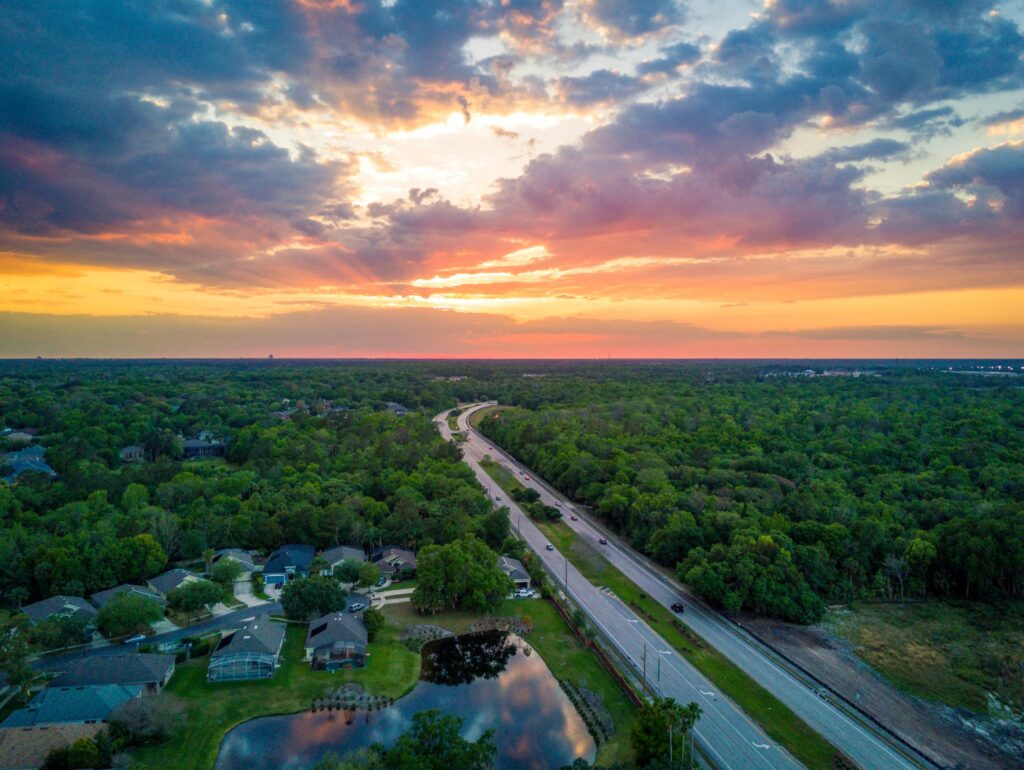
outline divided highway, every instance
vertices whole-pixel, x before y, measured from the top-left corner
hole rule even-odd
[[[818,694],[811,684],[780,663],[764,646],[686,592],[684,588],[584,514],[577,512],[577,521],[564,520],[581,537],[592,540],[610,562],[649,595],[666,607],[686,596],[687,612],[680,618],[698,634],[803,719],[808,724],[866,770],[905,770],[935,766],[919,756],[910,754]],[[649,681],[661,656],[661,693],[682,702],[697,701],[705,711],[696,733],[708,755],[723,768],[771,768],[800,767],[799,763],[764,734],[737,706],[716,692],[714,687],[624,604],[592,585],[568,563],[568,592],[626,657],[638,665],[646,645]],[[459,429],[471,438],[461,445],[465,460],[485,487],[501,497],[503,493],[479,464],[486,455],[505,467],[525,486],[536,489],[544,503],[569,511],[572,503],[470,427],[468,417],[489,403],[466,408],[458,417]],[[499,504],[508,506],[523,538],[556,575],[564,575],[567,561],[558,551],[548,551],[546,538],[512,500],[501,500]],[[447,412],[436,418],[443,437],[451,439]],[[608,541],[607,545],[597,544],[602,537]]]
[[[649,687],[654,691],[683,703],[695,701],[703,708],[703,715],[695,731],[695,737],[703,752],[722,770],[796,770],[803,766],[771,739],[730,700],[717,692],[715,687],[628,607],[609,592],[601,590],[586,580],[566,558],[556,550],[548,550],[546,538],[513,500],[499,500],[509,508],[519,534],[553,574],[567,579],[569,596],[639,673],[646,654]],[[504,496],[480,465],[486,455],[496,456],[481,437],[477,437],[461,445],[465,460],[485,488],[496,489],[495,497]],[[451,438],[446,412],[435,418],[445,439]],[[464,415],[459,418],[459,427],[465,429]]]

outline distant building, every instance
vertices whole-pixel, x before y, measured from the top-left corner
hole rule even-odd
[[[6,431],[3,436],[7,441],[13,444],[27,444],[34,440],[38,433],[37,429],[27,428],[15,429]]]
[[[142,462],[144,459],[144,451],[143,447],[135,445],[129,445],[119,450],[119,458],[122,463],[127,463]]]
[[[285,633],[285,624],[270,621],[266,615],[244,624],[240,629],[223,637],[210,657],[208,672],[208,681],[231,681],[272,678],[279,661]]]
[[[72,616],[80,614],[92,619],[98,614],[96,609],[83,598],[63,595],[57,595],[22,607],[22,611],[26,613],[33,625],[37,625],[52,617],[59,616]]]
[[[196,438],[198,439],[188,439],[182,442],[183,454],[186,459],[197,459],[219,457],[224,456],[226,449],[226,444],[220,441],[214,441]]]
[[[54,478],[58,475],[45,460],[45,450],[42,446],[34,445],[16,452],[7,453],[0,464],[10,466],[11,470],[4,478],[9,483],[14,481],[21,474],[32,471]]]
[[[310,661],[312,669],[332,671],[342,668],[361,667],[365,666],[367,654],[367,631],[361,615],[339,611],[314,620],[310,623],[305,646],[305,660]]]
[[[408,408],[396,402],[390,401],[386,405],[386,409],[396,416],[404,416],[410,412]]]
[[[181,568],[175,568],[150,579],[147,581],[150,588],[161,596],[166,599],[172,591],[190,582],[197,582],[204,579],[189,570]]]
[[[166,600],[159,594],[147,587],[133,584],[121,584],[121,585],[92,594],[89,598],[91,603],[99,609],[112,600],[123,594],[132,594],[154,602],[163,607],[167,604]]]
[[[529,575],[523,564],[517,559],[503,555],[498,557],[498,566],[501,571],[513,581],[516,589],[526,589],[531,588],[531,580]]]
[[[321,555],[328,565],[323,571],[323,575],[331,575],[340,564],[345,561],[355,561],[361,564],[367,561],[365,553],[363,549],[358,547],[341,545],[323,551]]]
[[[74,687],[108,685],[136,685],[142,687],[145,693],[158,693],[168,683],[175,671],[175,659],[174,655],[135,653],[119,655],[107,655],[76,659],[63,664],[63,671],[50,683],[51,687]]]
[[[236,561],[241,567],[243,573],[249,573],[257,571],[259,569],[255,563],[254,557],[247,551],[240,549],[234,549],[230,548],[216,551],[213,561],[215,564],[224,559]]]
[[[4,728],[79,723],[104,723],[116,708],[127,701],[141,697],[144,688],[133,685],[97,685],[76,687],[47,687],[34,697],[27,707],[12,712],[0,726]]]
[[[308,577],[310,565],[315,555],[315,549],[312,545],[302,544],[289,544],[282,546],[271,553],[264,567],[263,574],[265,585],[281,585],[297,577]]]
[[[382,575],[393,578],[414,575],[418,566],[415,553],[411,550],[394,546],[385,546],[375,551],[371,557],[371,561],[377,565]]]

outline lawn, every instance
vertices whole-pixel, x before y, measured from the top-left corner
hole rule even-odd
[[[857,604],[853,611],[832,612],[826,619],[826,625],[835,633],[853,643],[857,655],[901,688],[932,701],[982,712],[987,711],[986,692],[996,692],[1006,701],[1015,699],[1018,709],[1024,708],[1024,686],[1019,673],[1024,662],[1024,602],[943,602],[938,600],[903,604]]]
[[[189,715],[187,724],[174,740],[162,746],[137,750],[133,754],[151,770],[208,770],[213,766],[221,740],[229,729],[253,717],[299,711],[309,708],[312,698],[332,691],[348,680],[360,682],[372,693],[398,698],[414,688],[419,676],[420,657],[395,640],[395,629],[385,629],[381,639],[371,644],[369,662],[366,668],[333,673],[314,672],[302,660],[307,624],[289,624],[282,654],[282,664],[273,679],[244,682],[207,683],[206,676],[208,657],[197,658],[179,666],[166,691],[189,701]]]
[[[600,552],[587,542],[576,537],[576,533],[563,522],[535,522],[550,542],[592,583],[609,588],[691,663],[736,703],[774,739],[811,770],[830,768],[836,749],[787,707],[734,664],[706,643],[659,603],[642,592],[639,587],[608,562]],[[494,462],[483,462],[482,466],[507,493],[523,486],[509,471]]]
[[[601,665],[594,654],[580,645],[567,625],[547,601],[536,600],[508,600],[494,615],[528,617],[534,628],[528,636],[529,643],[540,655],[556,677],[586,688],[598,694],[614,720],[615,730],[610,739],[599,747],[598,762],[605,764],[629,760],[631,756],[629,733],[635,713],[632,703],[615,681]],[[427,617],[421,616],[408,604],[386,605],[383,611],[395,628],[404,628],[423,623],[436,624],[458,634],[469,632],[473,623],[483,617],[477,613],[450,611]]]

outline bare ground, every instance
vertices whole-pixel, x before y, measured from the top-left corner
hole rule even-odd
[[[770,646],[797,663],[830,688],[841,695],[943,767],[976,770],[1004,770],[1024,767],[1024,737],[1013,727],[963,709],[957,709],[923,700],[898,689],[855,655],[848,643],[819,626],[803,627],[776,620],[745,615],[737,618],[745,628]]]

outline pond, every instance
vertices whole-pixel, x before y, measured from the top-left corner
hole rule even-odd
[[[462,736],[473,741],[492,727],[497,748],[496,770],[550,770],[570,763],[578,756],[593,761],[596,745],[582,720],[539,655],[521,637],[492,630],[429,643],[423,650],[423,673],[416,687],[391,707],[371,712],[323,711],[257,718],[242,724],[225,734],[214,770],[305,770],[328,753],[339,755],[376,743],[389,746],[411,726],[413,714],[428,709],[438,709],[463,719]]]

